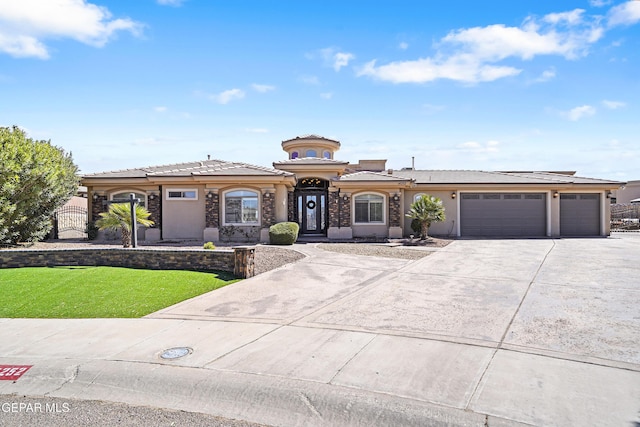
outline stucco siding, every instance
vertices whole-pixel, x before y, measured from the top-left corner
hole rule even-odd
[[[193,189],[197,190],[197,200],[167,200],[167,192],[175,188],[171,186],[166,186],[164,190],[162,214],[163,218],[163,239],[202,239],[203,231],[205,227],[205,206],[206,200],[204,190],[204,186],[195,186],[181,185],[180,189]]]

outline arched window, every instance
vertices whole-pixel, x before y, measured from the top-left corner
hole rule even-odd
[[[258,193],[250,190],[235,190],[224,193],[224,223],[227,224],[254,225],[259,223],[259,210]]]
[[[311,149],[306,151],[306,157],[317,157],[317,153],[316,150]]]
[[[323,154],[323,158],[327,159],[331,159],[331,153],[328,151],[324,151]]]
[[[384,223],[384,196],[377,194],[362,194],[354,197],[354,223]]]
[[[111,195],[111,200],[116,200],[114,199],[123,200],[129,200],[130,198],[130,194],[134,192],[135,198],[140,199],[139,206],[146,207],[146,194],[136,192],[132,191],[122,191],[124,192],[119,192]]]
[[[291,153],[291,159],[297,159],[299,157],[299,153],[296,151],[295,151]]]

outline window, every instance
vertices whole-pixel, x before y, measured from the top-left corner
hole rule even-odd
[[[331,159],[331,153],[328,151],[324,151],[323,154],[323,158],[327,159]]]
[[[167,189],[167,200],[198,200],[198,193],[197,189]]]
[[[235,190],[237,191],[226,192],[224,200],[224,206],[225,210],[224,217],[225,224],[258,224],[258,210],[259,206],[258,201],[258,193],[246,190]]]
[[[354,202],[355,200],[355,223],[384,223],[384,197],[376,194],[363,194],[355,197]]]
[[[134,193],[134,197],[140,200],[138,204],[139,206],[146,207],[146,194],[139,193],[131,191],[123,191],[125,192],[120,192],[112,195],[110,200],[129,200],[131,195],[129,194]]]
[[[291,153],[291,159],[297,159],[299,157],[299,153],[296,151],[295,151]]]
[[[311,150],[313,149],[306,151],[306,157],[317,157],[317,153],[316,150]]]

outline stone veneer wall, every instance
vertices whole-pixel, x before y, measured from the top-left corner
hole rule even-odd
[[[262,228],[268,228],[276,223],[275,206],[275,194],[266,192],[262,196]]]
[[[219,194],[211,192],[213,193],[208,194],[206,198],[206,228],[218,228],[220,223],[219,218],[219,211],[220,213],[219,204]]]
[[[154,223],[153,228],[162,228],[161,220],[162,216],[161,215],[161,203],[162,199],[160,195],[155,194],[147,196],[147,210],[151,213],[150,218]]]
[[[100,195],[94,193],[92,200],[91,209],[91,221],[96,221],[100,218],[99,213],[105,212],[105,205],[104,203],[107,199],[106,195]]]
[[[401,211],[400,198],[398,195],[398,200],[394,200],[395,197],[392,195],[389,199],[389,227],[401,227],[401,218],[402,216]]]
[[[328,197],[329,223],[329,227],[351,227],[351,209],[350,196],[341,195],[337,192],[329,192]],[[344,199],[346,196],[347,200]]]
[[[340,197],[339,203],[340,203],[341,214],[340,219],[340,227],[351,227],[351,197],[346,195],[346,201],[344,197]]]
[[[337,192],[329,192],[328,197],[328,209],[329,223],[329,227],[339,227],[339,196]]]
[[[287,214],[289,223],[290,222],[297,222],[296,219],[295,215],[296,205],[295,195],[293,191],[289,191],[287,195],[288,197]]]
[[[70,266],[105,266],[170,270],[217,270],[234,272],[234,251],[188,250],[159,250],[139,248],[132,249],[116,248],[108,248],[104,249],[75,249],[53,250],[0,250],[0,268],[37,267]]]

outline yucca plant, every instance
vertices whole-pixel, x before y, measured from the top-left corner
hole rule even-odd
[[[112,230],[114,231],[121,230],[122,244],[124,248],[129,248],[131,245],[132,234],[131,225],[131,217],[130,204],[126,203],[118,203],[116,204],[111,204],[108,211],[99,214],[101,218],[97,220],[95,225],[101,230]],[[136,205],[135,207],[136,223],[148,227],[154,224],[153,220],[149,220],[150,212],[142,206]]]
[[[445,220],[445,209],[442,200],[437,197],[429,195],[423,195],[412,204],[409,211],[406,214],[406,216],[420,222],[421,229],[420,233],[422,241],[428,238],[428,230],[432,222],[439,222]]]

